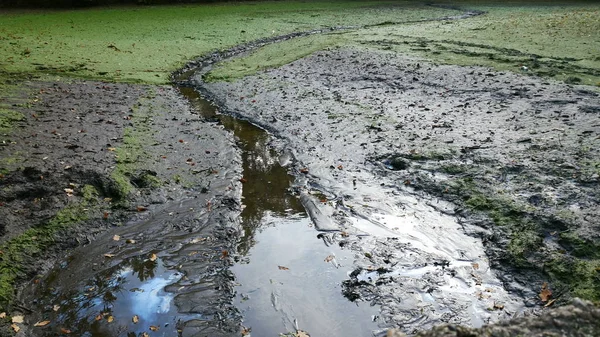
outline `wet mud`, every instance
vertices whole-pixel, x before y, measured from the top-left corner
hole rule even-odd
[[[542,303],[537,295],[544,281],[550,281],[558,296],[595,294],[594,260],[588,262],[591,273],[575,270],[583,279],[574,284],[551,265],[564,260],[578,263],[573,247],[561,239],[572,233],[592,247],[597,241],[597,187],[598,181],[596,144],[600,125],[597,114],[585,112],[600,104],[598,96],[592,89],[478,67],[441,66],[422,60],[361,48],[340,48],[315,54],[282,67],[230,82],[203,83],[202,72],[194,78],[220,108],[267,128],[278,138],[274,143],[281,153],[290,153],[295,160],[290,170],[295,173],[297,194],[313,196],[318,212],[312,218],[327,218],[327,230],[334,223],[341,234],[336,241],[357,251],[355,269],[344,284],[344,293],[349,299],[381,305],[382,326],[396,326],[408,334],[444,322],[477,326],[529,312]]]
[[[124,139],[100,140],[107,168],[121,173],[129,182],[131,190],[120,199],[99,187],[93,196],[100,201],[83,205],[79,212],[95,212],[97,220],[70,223],[50,237],[59,239],[64,236],[70,240],[82,240],[72,246],[83,245],[65,255],[42,252],[48,257],[48,265],[32,272],[33,282],[21,292],[16,306],[27,318],[18,333],[22,335],[56,335],[69,331],[74,334],[96,336],[136,335],[151,332],[165,336],[234,333],[238,331],[239,320],[230,299],[233,295],[229,266],[232,260],[227,253],[237,241],[241,183],[241,159],[234,145],[232,136],[216,123],[208,123],[171,87],[142,88],[147,96],[134,97],[136,110],[131,115],[112,110],[102,120],[123,120],[127,123],[137,123],[136,118],[145,117],[146,124],[132,124]],[[120,177],[102,172],[107,181],[118,191]],[[60,188],[66,202],[74,203],[80,192],[75,186],[71,197]],[[120,219],[112,214],[117,202],[124,208]],[[94,174],[85,174],[81,184],[94,184]],[[43,272],[51,266],[53,259],[59,259],[56,267],[45,277]],[[153,179],[140,179],[139,171],[149,174]],[[99,108],[86,96],[85,104],[93,104],[89,109]],[[127,158],[134,158],[136,166],[128,166]],[[97,128],[104,138],[112,135]],[[64,103],[48,101],[48,105],[59,104]],[[99,118],[89,114],[94,123]],[[58,159],[55,165],[64,165]],[[87,164],[93,166],[91,159]]]
[[[1,230],[17,235],[61,215],[52,236],[60,243],[56,251],[34,251],[26,259],[49,259],[40,269],[21,270],[18,278],[34,278],[20,293],[15,308],[27,317],[18,335],[153,336],[190,336],[275,335],[348,336],[383,335],[389,327],[412,334],[445,322],[475,327],[534,312],[547,304],[538,295],[543,282],[549,282],[558,305],[571,296],[598,297],[597,256],[598,212],[598,94],[584,86],[576,86],[477,67],[442,66],[423,60],[366,48],[339,48],[318,52],[293,63],[230,82],[204,83],[205,74],[217,62],[266,44],[324,31],[320,30],[262,40],[194,61],[173,77],[179,88],[104,84],[97,81],[42,85],[30,104],[22,128],[41,127],[39,134],[19,133],[6,145],[2,181],[25,191],[2,191],[2,202],[28,213],[33,222],[12,223]],[[68,216],[57,211],[64,206],[73,206]],[[64,257],[59,251],[79,246]],[[469,12],[446,20],[481,14]],[[93,92],[106,92],[94,100]],[[29,112],[39,105],[39,114]]]

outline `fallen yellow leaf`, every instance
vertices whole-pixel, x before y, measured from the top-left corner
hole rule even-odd
[[[114,318],[111,314],[110,316],[107,317],[107,322],[109,323],[113,322]]]
[[[40,321],[35,323],[34,326],[37,327],[42,327],[47,325],[51,322],[48,320],[44,320],[46,321]]]
[[[17,315],[19,316],[13,316],[12,319],[12,323],[23,323],[24,321],[24,317],[21,315]]]
[[[547,282],[544,282],[542,286],[541,293],[540,291],[539,296],[542,302],[546,302],[550,299],[552,295],[552,291],[549,289],[548,284]]]
[[[5,312],[1,312],[3,313],[0,313],[0,319],[5,318],[7,316]]]
[[[151,261],[155,261],[157,259],[157,255],[153,253],[153,255],[152,253],[149,259]]]
[[[114,235],[113,238],[114,241],[119,241],[120,240],[120,236],[118,235]]]
[[[152,325],[148,328],[152,331],[158,331],[159,329],[159,327],[157,326]]]
[[[20,327],[15,324],[12,324],[11,327],[15,332],[19,332],[20,331]]]
[[[138,315],[134,315],[132,319],[132,321],[135,325],[136,324],[139,322],[139,318]]]
[[[296,337],[310,337],[310,336],[307,332],[300,330],[299,330],[293,335]]]
[[[326,257],[324,261],[327,262],[331,262],[335,257],[332,255],[330,255]]]
[[[60,309],[60,305],[54,305],[53,307],[53,311],[55,311],[55,312],[59,310]]]
[[[103,255],[105,256],[103,257],[110,258],[111,258],[115,256],[116,255],[108,253]]]
[[[71,330],[65,328],[61,328],[60,330],[62,334],[70,334],[71,332]]]

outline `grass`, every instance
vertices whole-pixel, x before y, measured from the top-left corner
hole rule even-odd
[[[1,72],[0,75],[0,92],[4,95],[0,97],[0,136],[3,137],[10,133],[15,122],[23,120],[24,116],[20,113],[11,108],[11,99],[13,100],[18,91],[18,87],[16,85],[9,83],[8,79],[3,77]]]
[[[0,14],[0,68],[13,73],[29,73],[76,76],[75,77],[131,82],[168,83],[170,73],[195,57],[216,49],[222,49],[266,37],[281,35],[292,32],[334,26],[375,24],[387,21],[401,21],[407,16],[414,17],[414,7],[409,2],[375,1],[371,2],[353,1],[278,1],[271,2],[149,7],[101,8],[82,10],[18,12]],[[454,11],[431,8],[422,11],[428,15],[438,15]]]
[[[553,77],[557,79],[591,85],[600,85],[600,58],[598,52],[600,45],[600,4],[592,2],[582,3],[572,3],[567,6],[562,2],[549,1],[507,2],[492,2],[458,1],[449,3],[458,4],[465,8],[487,11],[486,14],[465,20],[429,22],[407,25],[401,27],[389,26],[376,27],[352,33],[353,39],[363,44],[424,57],[440,62],[452,64],[489,66],[501,70],[519,71],[521,66],[528,66],[528,73]],[[381,45],[382,39],[388,43]]]

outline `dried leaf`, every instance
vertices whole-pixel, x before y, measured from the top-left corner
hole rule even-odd
[[[324,261],[327,262],[331,262],[335,257],[336,256],[330,255],[326,257]]]
[[[540,291],[539,296],[542,302],[546,302],[549,301],[552,296],[552,292],[548,287],[548,283],[546,282],[544,282],[542,286],[541,293]]]
[[[479,269],[479,264],[477,263],[472,263],[473,270],[474,269],[476,270]]]
[[[111,258],[115,256],[114,254],[107,253],[103,255],[105,256],[103,257],[110,258]]]
[[[300,171],[300,173],[306,174],[310,173],[309,172],[308,168],[301,168]]]
[[[279,270],[289,270],[289,268],[284,266],[279,265],[279,267],[278,265]]]
[[[152,325],[148,328],[152,331],[158,331],[159,329],[159,327],[157,326]]]
[[[241,335],[243,336],[247,336],[250,335],[251,331],[251,328],[247,328],[243,326],[242,327]]]
[[[548,307],[552,305],[556,300],[557,299],[553,299],[549,301],[544,305],[544,307]]]
[[[493,308],[497,310],[501,310],[504,309],[504,305],[499,303],[494,303],[494,304]]]
[[[110,314],[107,318],[107,322],[110,323],[114,321],[114,317],[111,315]]]
[[[114,235],[113,238],[114,241],[119,241],[120,240],[120,236],[118,235]]]
[[[307,332],[300,330],[299,330],[293,335],[296,337],[310,337],[310,336]]]
[[[143,206],[137,206],[137,210],[138,212],[142,212],[147,210],[147,208]]]
[[[40,321],[35,323],[34,326],[37,327],[42,327],[47,325],[51,322],[48,320],[44,320],[46,321]]]
[[[21,330],[20,327],[15,324],[11,324],[11,327],[15,332],[19,332]]]
[[[149,334],[147,332],[143,332],[141,335],[141,337],[149,337]]]
[[[131,239],[127,239],[126,242],[128,244],[135,244],[136,242],[136,240]]]
[[[154,253],[153,252],[150,256],[149,260],[152,261],[156,261],[157,259],[157,255]]]
[[[60,330],[62,334],[70,334],[71,332],[71,330],[65,328],[61,328]]]
[[[53,307],[53,311],[55,311],[55,312],[59,310],[60,309],[60,305],[54,305]]]
[[[135,324],[137,324],[139,322],[139,318],[138,315],[134,315],[132,318],[132,322]]]
[[[7,316],[5,312],[1,312],[3,313],[0,313],[0,319],[2,319],[6,317]]]
[[[19,316],[13,316],[12,319],[12,323],[23,323],[24,321],[24,317],[21,315],[17,315]]]
[[[102,314],[98,314],[95,318],[96,321],[99,321],[103,319],[103,315]]]

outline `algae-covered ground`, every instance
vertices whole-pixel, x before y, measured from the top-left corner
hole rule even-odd
[[[343,45],[363,46],[421,57],[448,64],[489,66],[499,70],[509,70],[567,81],[568,83],[600,86],[600,58],[597,50],[600,40],[600,6],[594,3],[573,3],[565,7],[562,3],[546,2],[499,2],[473,3],[466,0],[443,4],[485,13],[466,20],[441,20],[400,24],[385,24],[363,29],[318,36],[312,36],[286,42],[273,46],[267,46],[247,57],[233,60],[211,72],[209,79],[237,78],[257,70],[283,64],[311,53],[316,50]]]
[[[443,211],[458,219],[465,232],[483,242],[492,268],[500,271],[503,287],[525,298],[526,305],[541,307],[575,296],[600,300],[598,221],[598,111],[597,89],[600,84],[600,6],[595,3],[441,1],[433,5],[409,1],[276,1],[195,5],[0,12],[0,218],[0,313],[28,316],[25,325],[4,319],[0,334],[19,332],[23,334],[66,333],[67,328],[43,322],[63,313],[44,298],[34,308],[23,302],[40,287],[74,283],[107,267],[157,254],[165,265],[186,275],[202,275],[179,280],[178,309],[223,320],[194,320],[185,331],[191,334],[238,335],[239,319],[231,305],[232,277],[227,272],[240,206],[241,166],[232,135],[218,124],[200,118],[176,90],[167,85],[173,72],[196,57],[242,45],[213,59],[225,58],[202,76],[221,110],[248,118],[273,132],[294,155],[292,171],[300,181],[323,178],[313,164],[353,187],[382,184],[381,191],[395,195],[405,193],[452,202],[454,209]],[[382,304],[384,327],[405,325],[405,332],[450,318],[417,300],[423,320],[394,300]],[[342,241],[356,247],[358,269],[399,262],[405,247],[393,241],[362,244],[360,234]],[[415,293],[399,296],[392,276],[383,273],[376,287],[351,279],[345,292],[375,298],[407,298]],[[344,215],[374,212],[369,198],[344,209],[349,193],[336,196],[338,222]],[[486,317],[493,320],[516,314],[513,304],[490,304]],[[80,246],[57,270],[73,264],[70,274],[46,277],[54,262]],[[450,270],[442,269],[415,282],[416,288],[447,280]],[[473,284],[481,277],[477,262],[458,269]],[[324,181],[309,183],[323,195],[331,195]],[[181,237],[196,230],[199,235],[181,248]],[[445,292],[431,286],[430,296],[445,296]],[[456,314],[456,322],[468,324],[468,317]],[[172,324],[173,333],[181,333],[184,326]],[[421,254],[422,263],[431,263],[429,254]],[[553,295],[543,294],[548,281]],[[20,296],[24,281],[29,296]],[[383,257],[389,247],[397,252]],[[196,262],[198,251],[206,259]]]
[[[0,67],[7,72],[66,75],[87,78],[150,83],[168,83],[170,73],[193,58],[211,51],[222,49],[266,37],[282,35],[292,32],[342,26],[358,26],[388,22],[401,22],[447,15],[454,11],[415,4],[411,2],[310,1],[306,2],[271,2],[177,6],[117,8],[78,10],[45,11],[32,13],[4,12],[0,24]]]

